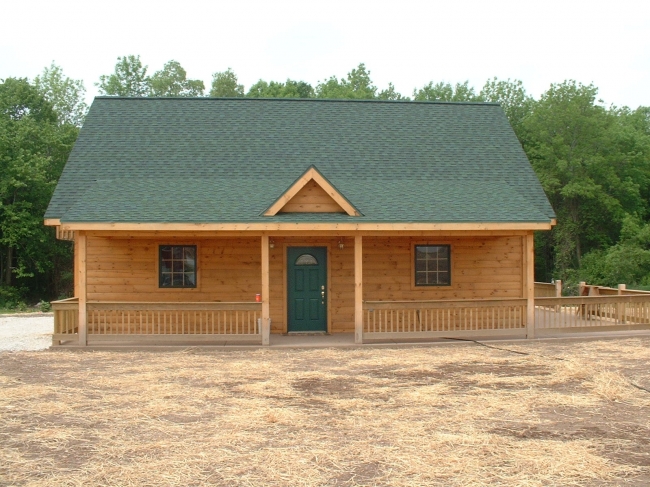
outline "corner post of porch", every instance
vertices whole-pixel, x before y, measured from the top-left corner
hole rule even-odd
[[[363,293],[362,270],[362,236],[356,234],[355,238],[354,253],[354,271],[355,289],[354,293],[355,305],[354,309],[355,323],[355,343],[359,344],[363,344]]]
[[[621,324],[625,324],[626,320],[626,303],[619,303],[617,307],[617,311],[618,319]],[[621,296],[625,294],[626,288],[626,284],[618,284],[617,291],[617,295]]]
[[[262,345],[269,345],[270,341],[270,313],[269,292],[270,288],[269,253],[269,239],[268,235],[261,235],[261,269],[262,291],[261,295],[262,305],[261,327]]]
[[[525,295],[527,302],[526,337],[530,339],[535,338],[535,312],[534,279],[534,235],[532,231],[527,233],[524,239],[523,260],[523,264],[525,267],[525,274],[526,278],[524,283],[525,289]]]
[[[78,301],[78,330],[79,346],[87,346],[87,238],[84,232],[75,232],[75,248],[76,274],[75,278]]]

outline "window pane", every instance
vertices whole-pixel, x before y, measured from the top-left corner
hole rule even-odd
[[[426,279],[426,273],[424,272],[416,272],[416,284],[421,285],[427,284]]]
[[[160,269],[162,273],[170,272],[171,270],[171,261],[163,260],[161,263],[161,267]]]
[[[318,265],[318,262],[316,258],[310,254],[302,254],[296,259],[295,264],[296,265]]]
[[[171,286],[171,274],[169,273],[163,273],[162,276],[160,284],[162,287],[166,287]]]
[[[184,279],[183,281],[183,274],[172,274],[172,286],[176,286],[181,287],[183,286]]]
[[[196,284],[195,278],[195,274],[193,273],[186,273],[184,276],[184,285],[188,287],[194,287]]]
[[[172,254],[174,259],[179,259],[179,260],[183,258],[183,247],[181,246],[173,246],[172,249]]]
[[[170,246],[162,246],[161,249],[161,258],[164,260],[170,260],[172,257],[172,251]]]
[[[189,260],[194,261],[195,259],[196,249],[192,247],[184,247],[184,257],[186,261]]]
[[[182,273],[184,268],[183,266],[183,262],[182,260],[178,261],[174,260],[172,264],[172,271],[176,273]]]

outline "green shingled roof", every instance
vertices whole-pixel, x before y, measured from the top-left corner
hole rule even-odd
[[[134,98],[97,97],[91,107],[45,216],[65,222],[344,222],[549,222],[555,215],[500,106],[495,104],[392,102],[337,100]],[[262,215],[312,164],[363,216],[325,213]]]

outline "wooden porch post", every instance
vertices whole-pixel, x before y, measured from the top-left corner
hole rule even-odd
[[[78,329],[79,345],[83,346],[87,346],[87,276],[86,272],[87,268],[87,240],[85,232],[75,232],[76,239],[75,244],[75,252],[76,274],[75,278],[76,288],[76,294],[78,298]]]
[[[534,236],[533,232],[529,232],[524,238],[524,255],[523,264],[525,267],[525,274],[526,278],[524,283],[525,289],[525,296],[527,300],[527,321],[526,334],[529,339],[535,338],[535,310],[534,287]]]
[[[355,287],[355,314],[355,343],[359,344],[363,343],[363,294],[362,271],[362,236],[356,234],[355,239],[354,253],[355,259],[354,271]]]
[[[262,316],[261,323],[262,345],[269,345],[270,341],[270,316],[269,295],[270,283],[269,260],[269,239],[268,235],[262,235],[261,240],[261,267],[262,289],[261,297],[262,301]]]

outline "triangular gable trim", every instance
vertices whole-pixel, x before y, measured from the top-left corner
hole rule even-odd
[[[291,201],[294,196],[312,180],[317,184],[340,206],[342,210],[350,216],[361,216],[361,214],[314,166],[309,166],[311,167],[279,197],[263,214],[265,216],[274,216],[281,211],[284,206]]]

